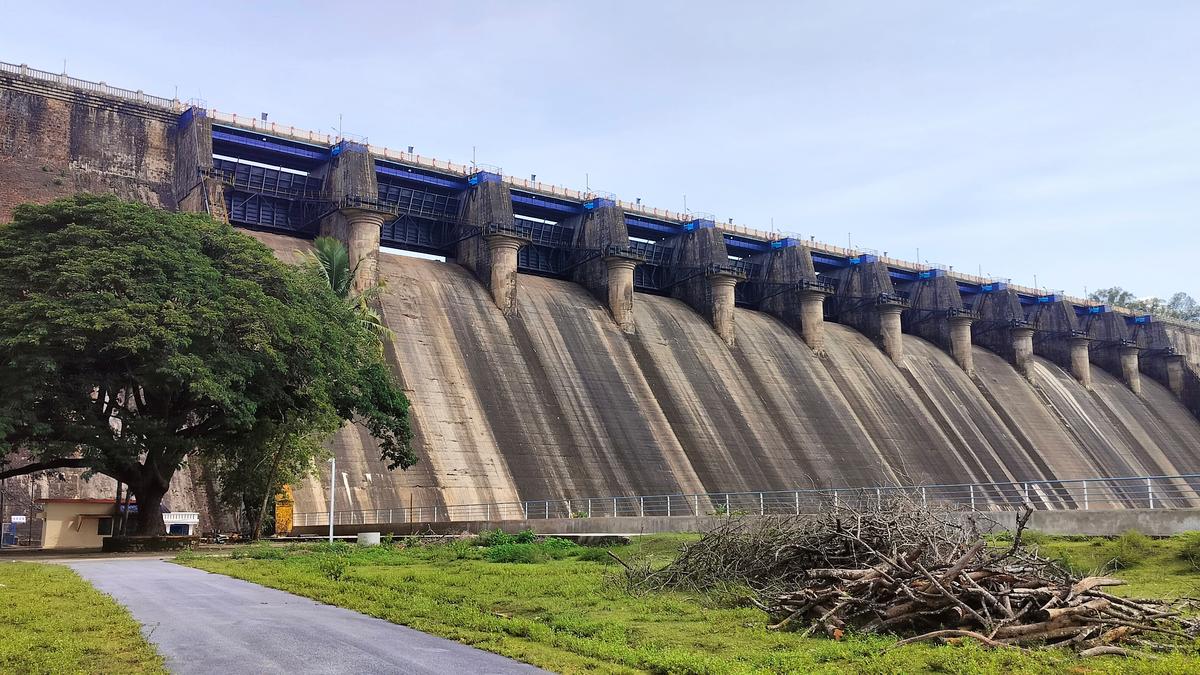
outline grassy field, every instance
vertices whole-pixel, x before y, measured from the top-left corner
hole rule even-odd
[[[1200,658],[1176,654],[1125,659],[1107,657],[1082,661],[1056,649],[1027,654],[1010,651],[989,651],[972,644],[948,646],[914,645],[890,650],[892,637],[858,635],[835,641],[766,630],[763,613],[727,600],[670,593],[631,596],[601,550],[577,547],[518,544],[481,547],[462,541],[447,545],[355,549],[345,544],[246,549],[232,558],[186,557],[183,564],[264,584],[433,633],[559,672],[754,673],[762,672],[887,673],[937,672],[948,673],[1092,673],[1200,673]],[[1200,583],[1200,572],[1182,557],[1183,541],[1152,542],[1120,574],[1133,582],[1122,591],[1131,595],[1186,596]],[[1041,539],[1045,552],[1076,566],[1092,565],[1111,552],[1116,543]],[[623,557],[652,556],[665,563],[681,541],[680,535],[641,537],[630,545],[613,550]]]
[[[127,611],[64,566],[16,562],[0,562],[0,673],[40,674],[45,673],[165,673],[162,659],[140,633],[139,626]]]

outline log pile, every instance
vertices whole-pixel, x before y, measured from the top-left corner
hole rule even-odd
[[[1065,646],[1086,655],[1123,654],[1127,645],[1166,650],[1198,636],[1200,622],[1183,616],[1179,608],[1163,602],[1120,597],[1105,590],[1124,582],[1103,576],[1077,577],[1020,541],[1028,512],[1021,517],[1011,543],[987,545],[975,521],[961,513],[936,511],[905,504],[859,511],[845,508],[801,518],[731,520],[684,549],[676,560],[664,569],[630,569],[630,582],[642,589],[668,588],[702,591],[738,583],[753,590],[751,601],[769,615],[771,630],[792,629],[839,638],[847,630],[908,636],[900,644],[919,641],[972,639],[990,647]]]

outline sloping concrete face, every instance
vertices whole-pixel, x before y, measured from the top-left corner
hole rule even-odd
[[[623,334],[601,301],[577,284],[522,275],[517,286],[521,313],[506,318],[479,281],[457,265],[385,255],[379,269],[388,283],[382,314],[397,338],[388,353],[412,401],[420,463],[408,472],[386,472],[379,466],[377,449],[361,429],[347,426],[332,443],[339,460],[337,509],[390,509],[401,523],[405,507],[635,494],[712,492],[909,482],[943,483],[1185,473],[1200,469],[1200,425],[1165,387],[1148,379],[1139,398],[1118,379],[1098,368],[1092,393],[1058,365],[1031,354],[1032,378],[1023,377],[999,356],[974,347],[975,377],[968,376],[945,349],[910,334],[902,337],[906,359],[902,369],[864,335],[843,325],[827,324],[825,356],[816,355],[793,329],[766,313],[737,309],[735,344],[731,349],[700,314],[677,299],[637,293],[634,304],[637,334]],[[326,508],[327,473],[297,489],[297,512],[320,512]],[[296,241],[279,238],[268,243],[282,254],[296,249]]]

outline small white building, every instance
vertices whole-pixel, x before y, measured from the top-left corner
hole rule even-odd
[[[119,520],[120,511],[112,499],[85,499],[51,498],[39,500],[43,506],[39,516],[44,522],[42,547],[48,549],[87,548],[101,548],[104,538],[113,534],[114,526]],[[199,514],[194,512],[164,512],[162,516],[169,535],[186,536],[198,534]],[[136,507],[136,503],[130,503],[131,516]]]

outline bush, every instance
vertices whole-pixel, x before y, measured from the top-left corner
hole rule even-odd
[[[235,549],[231,554],[231,559],[281,560],[287,558],[287,551],[281,548],[272,546],[268,544],[255,544]]]
[[[1196,567],[1200,567],[1200,532],[1186,532],[1175,537],[1179,542],[1179,548],[1178,557]]]
[[[526,564],[543,562],[551,558],[543,548],[531,543],[507,543],[490,547],[486,554],[487,560],[497,563],[519,563]]]
[[[1136,566],[1144,562],[1153,550],[1153,539],[1135,530],[1129,530],[1115,539],[1108,545],[1106,553],[1110,557],[1109,568],[1118,570]]]
[[[530,529],[519,531],[514,537],[514,542],[522,544],[533,543],[537,540],[537,536],[534,531]]]
[[[475,537],[474,543],[478,546],[489,547],[515,543],[515,537],[498,528],[490,531],[484,531]]]
[[[347,561],[342,557],[338,555],[323,555],[317,562],[317,566],[323,575],[334,581],[340,581],[343,577],[347,569],[348,565]]]

